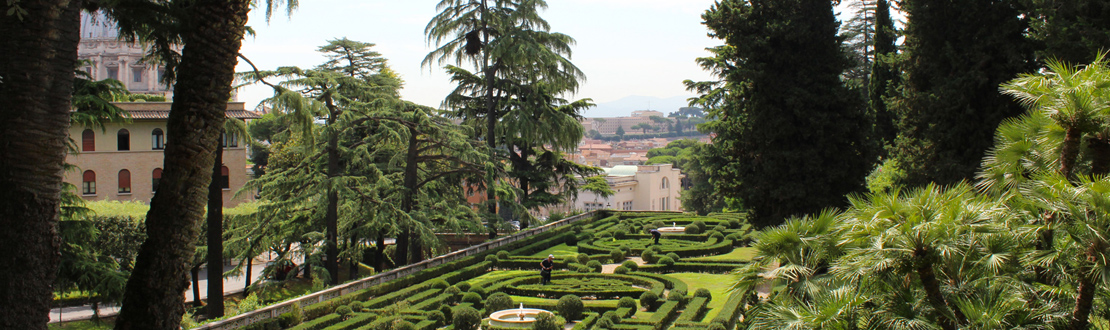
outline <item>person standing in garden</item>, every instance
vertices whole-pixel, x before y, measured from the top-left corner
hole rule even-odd
[[[654,240],[654,244],[659,244],[659,240],[661,237],[661,232],[658,231],[658,229],[653,228],[649,231]]]
[[[553,258],[554,260],[554,255],[549,253],[549,256],[541,262],[541,273],[542,279],[541,284],[544,285],[548,284],[551,280],[551,273],[553,269],[554,265]]]

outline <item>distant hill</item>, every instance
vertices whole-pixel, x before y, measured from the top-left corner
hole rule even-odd
[[[678,96],[667,98],[663,98],[647,96],[638,96],[634,95],[625,97],[617,100],[597,104],[597,106],[586,111],[583,115],[586,117],[612,117],[629,116],[633,110],[654,110],[662,112],[665,115],[679,110],[679,108],[688,106],[687,98],[692,96]]]

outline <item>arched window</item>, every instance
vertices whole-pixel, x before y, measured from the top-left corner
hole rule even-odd
[[[117,134],[117,150],[124,151],[130,150],[130,142],[129,131],[125,129],[120,129]]]
[[[229,174],[229,168],[225,166],[222,166],[221,169],[220,183],[220,187],[223,189],[230,189]]]
[[[96,194],[96,177],[95,172],[91,170],[88,170],[83,173],[82,180],[82,194],[89,195]]]
[[[162,174],[162,169],[160,168],[155,168],[152,173],[152,192],[157,192]]]
[[[155,128],[152,132],[152,150],[161,150],[165,148],[165,139],[163,130],[159,128]]]
[[[664,177],[662,178],[661,187],[663,189],[667,189],[669,185],[668,178]]]
[[[125,193],[131,193],[131,179],[130,172],[125,169],[119,171],[118,180],[118,193],[124,194]]]
[[[94,131],[90,129],[87,129],[82,132],[82,150],[87,152],[91,151],[95,151],[95,135]]]

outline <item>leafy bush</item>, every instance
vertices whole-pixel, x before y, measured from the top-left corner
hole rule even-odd
[[[453,311],[451,307],[447,305],[442,305],[439,310],[444,317],[443,321],[445,326],[447,321],[449,321],[453,319]]]
[[[486,299],[485,306],[486,310],[490,312],[508,309],[513,307],[514,303],[512,299],[509,295],[502,292],[497,292],[492,294]]]
[[[475,306],[479,306],[481,304],[482,300],[481,296],[477,293],[473,292],[466,292],[462,297],[461,302],[465,303],[469,303]]]
[[[279,316],[279,323],[281,328],[289,328],[299,324],[303,322],[304,318],[303,311],[299,304],[293,303],[289,312],[283,313]]]
[[[705,297],[708,303],[712,298],[712,294],[711,293],[708,289],[704,288],[697,288],[699,289],[695,290],[694,297]]]
[[[618,304],[618,308],[635,308],[638,306],[634,298],[625,296],[619,299]]]
[[[655,263],[655,252],[650,249],[646,249],[648,250],[645,250],[641,253],[641,257],[645,262],[650,264]]]
[[[606,319],[615,324],[620,322],[621,318],[621,316],[615,311],[606,311],[602,316],[603,319]]]
[[[657,263],[663,266],[670,267],[668,266],[673,266],[675,262],[674,259],[673,259],[669,257],[665,256],[661,258],[660,258]]]
[[[644,307],[646,310],[651,311],[654,307],[654,306],[659,300],[659,296],[651,291],[647,291],[640,295],[640,305]]]
[[[555,315],[548,313],[541,313],[536,316],[536,320],[533,324],[532,329],[537,330],[560,330],[564,329],[563,322],[559,322]]]
[[[475,293],[484,298],[489,296],[487,292],[483,287],[479,286],[473,286],[467,291],[470,292]]]
[[[684,302],[686,298],[687,292],[683,289],[674,289],[669,292],[667,299],[669,301],[676,301],[680,303]]]
[[[467,282],[460,282],[455,284],[455,285],[460,291],[461,292],[467,292],[471,288],[471,284]]]
[[[509,259],[510,256],[508,252],[504,250],[496,252],[496,255],[498,259]]]
[[[610,257],[613,261],[614,263],[618,261],[623,260],[625,257],[623,253],[619,250],[612,250],[610,253]]]
[[[620,246],[619,249],[625,256],[629,255],[631,252],[631,248],[630,248],[627,246]]]
[[[595,322],[596,327],[594,328],[599,329],[606,329],[611,328],[614,324],[612,321],[606,318],[601,318],[596,324]]]
[[[453,325],[455,330],[476,330],[480,324],[482,318],[477,310],[468,306],[462,306],[452,311],[453,317]]]
[[[582,302],[581,298],[575,295],[563,295],[556,304],[556,309],[560,315],[569,320],[578,320],[582,318],[582,315],[585,309],[584,303]]]
[[[431,287],[442,290],[447,288],[451,285],[448,282],[442,279],[435,279],[431,281],[430,282]]]
[[[354,301],[347,305],[353,312],[362,312],[364,308],[363,302],[359,301]]]
[[[706,329],[709,330],[726,330],[726,328],[724,325],[717,323],[713,323]]]
[[[562,262],[565,265],[569,265],[575,263],[577,263],[577,258],[574,256],[569,256],[569,255],[563,257]]]
[[[599,261],[595,260],[591,260],[585,265],[589,268],[590,268],[591,272],[595,272],[600,273],[602,270],[602,265]]]
[[[667,253],[666,256],[667,257],[671,258],[673,261],[678,262],[680,261],[680,258],[678,254],[673,252],[669,252],[671,253]]]
[[[728,220],[728,227],[734,229],[739,229],[741,225],[740,221],[736,219],[732,219]]]
[[[462,291],[456,286],[451,286],[446,289],[444,293],[448,295],[446,299],[446,303],[450,304],[454,304],[458,303],[461,296]]]
[[[709,237],[713,238],[717,238],[719,240],[723,240],[725,235],[719,231],[713,230],[709,232]]]
[[[578,263],[583,264],[587,264],[590,260],[589,254],[581,253],[577,255],[577,257]]]
[[[626,267],[622,265],[623,266],[619,266],[614,269],[614,274],[626,274],[630,272],[630,270]]]
[[[633,271],[638,269],[639,265],[634,261],[630,260],[626,260],[620,265]]]
[[[667,226],[661,221],[657,220],[651,223],[651,226],[654,228],[659,228]]]
[[[712,230],[720,232],[723,232],[728,229],[726,226],[722,225],[717,225],[713,227]]]
[[[498,265],[499,260],[500,260],[498,256],[494,255],[487,255],[484,260],[484,261],[489,262],[493,265]],[[500,251],[503,252],[505,251]]]
[[[436,311],[431,311],[426,314],[428,320],[435,321],[434,327],[441,327],[446,325],[446,318],[443,312],[438,310],[434,310]]]
[[[623,229],[624,228],[617,228],[619,229],[615,229],[613,233],[613,237],[616,239],[625,239],[627,234],[626,233]]]
[[[701,233],[701,229],[695,225],[691,225],[684,228],[685,235],[686,234],[697,234]]]
[[[578,265],[577,267],[576,265],[575,271],[581,273],[590,273],[591,271],[590,267],[589,267],[585,265]]]
[[[699,231],[703,232],[705,231],[707,227],[705,223],[703,221],[699,220],[693,222],[693,225],[698,227]]]
[[[336,308],[335,313],[336,314],[345,319],[346,318],[350,315],[352,314],[352,309],[348,306],[344,305]]]
[[[392,330],[413,330],[415,329],[413,323],[410,322],[403,319],[398,319],[393,322],[392,326]]]

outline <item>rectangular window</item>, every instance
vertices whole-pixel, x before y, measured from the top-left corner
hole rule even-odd
[[[143,74],[144,68],[132,68],[132,74],[133,82],[142,82],[143,80]]]
[[[86,195],[91,195],[96,194],[96,183],[87,181],[82,183],[82,193]]]
[[[115,79],[118,80],[119,71],[118,67],[108,67],[107,70],[107,78],[111,79]]]

